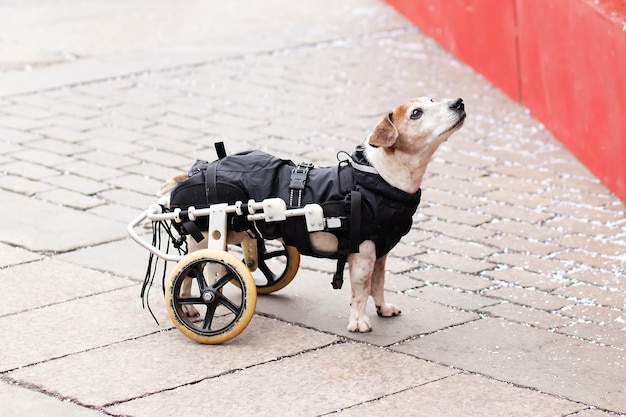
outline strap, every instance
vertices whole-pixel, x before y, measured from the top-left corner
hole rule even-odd
[[[349,253],[358,253],[359,251],[361,232],[361,202],[362,198],[360,191],[351,191],[351,198],[350,219],[349,242]]]
[[[337,262],[337,266],[336,271],[331,282],[333,289],[341,289],[343,284],[343,273],[347,259],[346,255],[339,255]]]
[[[224,142],[220,141],[221,142],[216,142],[214,145],[216,152],[217,155],[219,159],[222,159],[227,156],[227,154],[225,150]]]
[[[298,208],[302,206],[302,197],[306,182],[309,171],[313,168],[313,165],[309,163],[300,163],[297,167],[292,170],[290,179],[289,190],[289,200],[288,204],[290,208]]]
[[[209,164],[205,173],[205,188],[206,200],[207,204],[211,204],[213,202],[217,202],[217,194],[216,189],[217,183],[216,179],[217,173],[217,167],[221,160],[217,160],[210,164]]]

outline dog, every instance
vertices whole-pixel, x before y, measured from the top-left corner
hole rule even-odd
[[[344,257],[349,266],[351,290],[351,305],[347,329],[352,332],[368,332],[372,330],[371,322],[366,313],[366,307],[370,294],[373,298],[377,313],[381,317],[399,316],[402,312],[399,308],[385,301],[384,292],[385,264],[388,252],[410,230],[413,216],[419,203],[422,181],[428,164],[438,147],[463,126],[466,115],[464,101],[460,98],[435,101],[426,97],[411,99],[386,114],[349,160],[352,191],[358,190],[364,214],[364,219],[352,219],[353,227],[360,224],[359,239],[355,241],[349,231],[301,231],[291,224],[286,227],[273,224],[246,224],[228,228],[227,244],[242,244],[252,233],[265,239],[281,239],[304,254],[322,257]],[[290,173],[295,173],[294,164],[254,150],[250,153],[237,154],[224,158],[216,178],[218,191],[223,188],[221,199],[246,201],[250,198],[261,200],[290,192]],[[308,189],[303,187],[304,202],[325,203],[311,198],[335,198],[339,191],[328,184],[341,182],[334,179],[342,167],[313,168],[307,167],[305,176]],[[197,209],[202,203],[176,193],[200,170],[176,177],[164,184],[160,193],[167,194],[182,207],[194,205]],[[206,247],[206,232],[202,231],[203,239],[187,237],[189,252]],[[257,183],[252,184],[242,177],[244,171],[250,171]],[[265,190],[262,184],[279,184],[280,191]],[[191,306],[186,306],[185,314],[193,316],[199,313]],[[315,188],[324,190],[321,197],[312,197]],[[269,166],[276,167],[271,173],[265,169]],[[362,211],[352,205],[352,213]],[[354,200],[356,196],[353,192],[347,200]],[[287,172],[285,179],[277,172]],[[225,202],[215,198],[210,203]],[[190,291],[190,283],[182,291]],[[339,264],[337,269],[343,271],[343,265]],[[181,229],[183,234],[194,234]],[[352,247],[346,251],[346,243]],[[205,199],[203,190],[201,198]]]

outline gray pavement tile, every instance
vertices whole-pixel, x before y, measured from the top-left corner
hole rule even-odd
[[[0,274],[2,274],[2,269],[10,266],[41,259],[43,255],[20,248],[14,247],[0,242]]]
[[[73,208],[84,211],[107,203],[104,200],[69,190],[63,189],[56,189],[42,192],[36,195],[37,199]]]
[[[459,291],[454,289],[432,286],[428,286],[405,292],[409,296],[467,310],[474,311],[490,305],[498,304],[499,301],[476,294]]]
[[[70,250],[116,239],[126,236],[124,224],[87,213],[54,204],[16,195],[16,197],[9,200],[0,201],[0,213],[15,213],[10,216],[0,216],[0,241],[35,251],[56,252]]]
[[[164,331],[151,335],[72,355],[10,372],[6,376],[21,383],[33,384],[45,390],[54,391],[59,395],[87,405],[102,406],[137,398],[148,394],[186,386],[227,373],[255,366],[325,346],[338,341],[337,337],[294,326],[275,320],[256,316],[241,334],[227,344],[212,346],[195,343],[176,330]]]
[[[601,346],[543,330],[495,319],[483,319],[400,344],[393,349],[422,358],[468,370],[527,387],[532,387],[549,394],[558,395],[571,400],[593,405],[616,412],[626,412],[626,395],[623,377],[626,372],[626,354],[621,350]]]
[[[520,416],[547,417],[562,416],[579,411],[586,406],[580,404],[511,385],[506,383],[471,374],[459,374],[425,384],[421,386],[347,409],[341,410],[341,416],[351,417],[356,416],[404,416],[421,417],[444,416],[485,417]]]
[[[218,410],[221,416],[235,416],[318,415],[338,410],[454,374],[455,370],[362,344],[340,344],[304,353],[300,355],[264,364],[178,388],[107,408],[108,412],[129,414],[139,417],[143,416],[160,417],[192,413],[196,410],[208,408]],[[246,391],[240,395],[231,395],[242,390]],[[283,378],[273,378],[272,375],[283,375]]]
[[[58,255],[55,258],[74,263],[85,267],[108,272],[121,277],[127,277],[134,280],[143,280],[146,270],[148,260],[149,252],[129,238],[124,239],[100,245],[96,245],[79,249],[73,251]],[[163,262],[159,261],[160,267],[157,272],[158,281],[160,284],[160,279]],[[147,242],[151,242],[151,234],[147,235],[139,235]],[[169,264],[168,270],[173,269],[173,264]],[[141,228],[136,231],[141,234]],[[165,246],[161,249],[165,251]]]
[[[301,269],[293,282],[279,292],[258,298],[257,303],[257,311],[291,322],[299,323],[316,329],[377,345],[386,346],[408,338],[432,332],[477,319],[479,315],[449,308],[435,303],[396,293],[386,293],[387,301],[401,308],[402,314],[396,317],[382,318],[377,316],[372,298],[368,301],[368,313],[374,329],[369,333],[353,333],[346,330],[350,307],[350,285],[347,273],[342,290],[333,290],[330,284],[332,275]]]
[[[0,339],[0,371],[6,371],[37,363],[147,335],[159,330],[149,313],[142,309],[139,294],[141,288],[137,285],[121,289],[75,299],[61,303],[22,312],[17,317],[13,315],[0,317],[0,328],[2,332]],[[151,303],[155,314],[161,323],[169,323],[161,296],[155,291]]]
[[[134,285],[131,281],[118,278],[96,271],[54,259],[46,258],[36,262],[31,262],[11,267],[0,269],[0,279],[4,292],[3,302],[0,306],[0,317],[59,303],[91,295]]]
[[[99,411],[93,410],[71,402],[64,401],[60,401],[48,394],[33,391],[29,389],[0,381],[0,404],[2,404],[2,415],[14,417],[31,417],[35,416],[58,417],[98,417],[103,415]]]

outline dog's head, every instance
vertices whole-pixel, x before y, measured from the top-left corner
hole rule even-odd
[[[436,147],[462,126],[466,116],[464,104],[461,98],[443,100],[437,102],[425,97],[419,97],[399,106],[390,113],[384,117],[369,137],[369,144],[377,147],[390,148],[412,154],[423,148]]]

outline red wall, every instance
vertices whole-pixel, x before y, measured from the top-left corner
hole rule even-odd
[[[460,59],[482,74],[513,99],[522,103],[583,163],[626,203],[626,1],[622,0],[386,0],[394,7]]]

